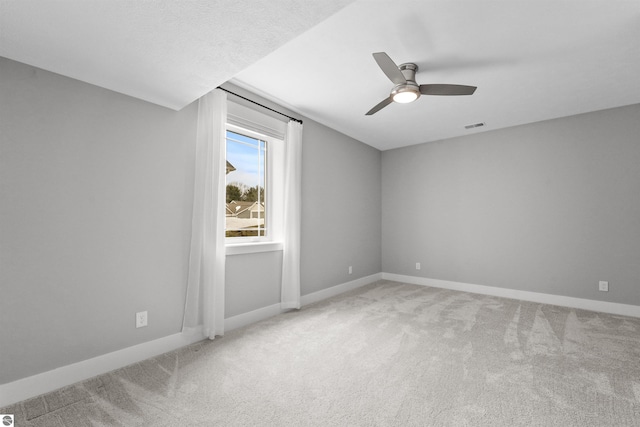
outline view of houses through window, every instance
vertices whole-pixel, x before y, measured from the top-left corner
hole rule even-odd
[[[227,130],[226,137],[226,213],[226,237],[262,237],[266,235],[266,212],[265,208],[266,194],[266,157],[267,145],[264,141]]]

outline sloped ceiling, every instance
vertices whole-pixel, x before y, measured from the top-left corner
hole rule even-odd
[[[424,1],[390,0],[270,1],[218,1],[0,0],[0,55],[172,108],[181,108],[227,80],[382,150],[592,111],[640,103],[640,3],[636,0],[498,0]],[[452,83],[478,86],[474,96],[458,97],[424,96],[409,105],[392,104],[371,117],[364,114],[388,95],[392,85],[371,57],[372,52],[386,51],[396,63],[411,62],[418,64],[417,83]],[[486,125],[469,131],[463,127],[480,121]]]
[[[252,1],[248,0],[36,0],[0,0],[0,56],[15,60],[174,109],[180,109],[226,81],[243,69],[330,16],[354,0],[327,0],[312,2],[289,0]]]

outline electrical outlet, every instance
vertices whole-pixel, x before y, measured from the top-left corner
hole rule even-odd
[[[599,291],[604,292],[608,292],[609,288],[609,282],[607,281],[599,281]]]
[[[148,317],[147,311],[142,311],[144,312],[140,312],[136,313],[136,328],[146,327],[148,323]]]
[[[348,274],[351,275],[352,273],[352,266],[349,266],[348,269]]]
[[[420,270],[421,269],[421,265],[418,261],[416,264],[416,270]]]

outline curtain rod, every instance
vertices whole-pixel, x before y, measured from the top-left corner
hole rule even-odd
[[[301,124],[303,123],[303,121],[299,119],[295,118],[283,113],[264,105],[240,95],[237,94],[231,91],[221,87],[216,88],[238,97],[242,99],[257,105],[261,107],[281,115]]]

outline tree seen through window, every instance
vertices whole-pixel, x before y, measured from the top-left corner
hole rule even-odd
[[[226,200],[226,237],[261,237],[266,236],[266,188],[265,184],[266,170],[266,158],[267,146],[266,142],[261,140],[230,131],[226,133],[227,171]]]

